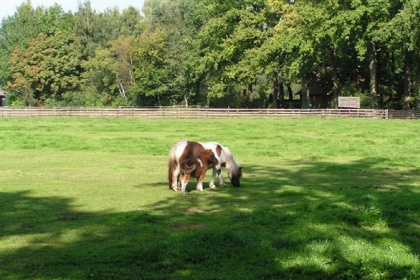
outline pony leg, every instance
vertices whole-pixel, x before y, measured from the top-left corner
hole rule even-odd
[[[214,182],[216,174],[217,171],[215,167],[213,167],[213,170],[211,179],[209,183],[209,187],[213,189],[217,188],[216,187],[216,186]]]
[[[203,172],[204,174],[200,175],[200,176],[197,181],[197,190],[199,191],[203,191],[203,182],[205,178],[205,177],[205,172]]]
[[[172,184],[171,188],[175,191],[182,189],[180,187],[179,176],[180,178],[180,168],[179,163],[174,170],[172,174]]]
[[[186,175],[181,175],[180,182],[181,180],[181,186],[182,194],[187,194],[186,187],[188,183],[190,176],[189,174],[184,174]]]
[[[199,191],[203,191],[203,182],[199,182],[201,181],[197,182],[197,190]]]
[[[222,176],[221,169],[218,169],[217,172],[219,180],[219,186],[221,187],[225,187],[226,185],[223,180]]]

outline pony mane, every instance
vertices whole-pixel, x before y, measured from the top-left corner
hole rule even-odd
[[[222,147],[223,150],[225,154],[226,162],[226,167],[234,176],[238,176],[240,172],[240,168],[235,159],[233,155],[228,147]]]

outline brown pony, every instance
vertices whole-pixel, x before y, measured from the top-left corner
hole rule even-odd
[[[197,178],[197,190],[203,191],[203,182],[206,175],[206,171],[211,168],[218,164],[218,161],[212,151],[208,149],[206,149],[199,154],[197,158],[185,158],[181,157],[180,162],[180,178],[182,193],[186,195],[186,187],[191,176]]]
[[[235,160],[233,155],[228,148],[216,142],[211,142],[203,143],[183,140],[183,141],[179,142],[172,146],[169,153],[168,172],[169,189],[176,191],[180,189],[180,185],[179,178],[181,170],[181,161],[188,164],[183,169],[189,169],[188,166],[197,165],[196,159],[198,159],[203,151],[207,149],[212,151],[218,162],[214,165],[210,164],[208,167],[213,169],[213,173],[209,184],[210,188],[215,188],[216,186],[214,182],[217,174],[219,181],[219,186],[221,187],[225,186],[222,176],[221,167],[225,167],[227,170],[228,176],[233,186],[238,188],[240,185],[240,180],[242,176],[242,169]],[[202,186],[197,185],[197,189],[202,190]]]

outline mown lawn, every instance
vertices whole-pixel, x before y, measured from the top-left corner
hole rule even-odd
[[[31,119],[0,119],[0,279],[420,279],[420,122],[403,120],[299,118],[291,119],[152,120],[67,118],[35,118]],[[191,181],[186,196],[167,190],[167,156],[170,146],[181,139],[204,141],[217,141],[229,147],[243,168],[244,175],[240,188],[227,187],[211,190],[206,183],[204,192],[195,191],[195,182]]]

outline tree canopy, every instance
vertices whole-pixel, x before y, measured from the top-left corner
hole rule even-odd
[[[360,96],[363,108],[418,109],[420,101],[420,2],[416,0],[338,0],[326,1],[284,0],[231,1],[217,0],[146,0],[142,12],[132,7],[122,11],[115,8],[99,13],[93,10],[89,1],[82,2],[75,13],[67,13],[57,4],[46,8],[33,6],[29,0],[18,7],[14,15],[3,19],[0,28],[0,87],[7,89],[9,105],[54,106],[183,106],[305,108],[315,107],[336,108],[338,96]]]

